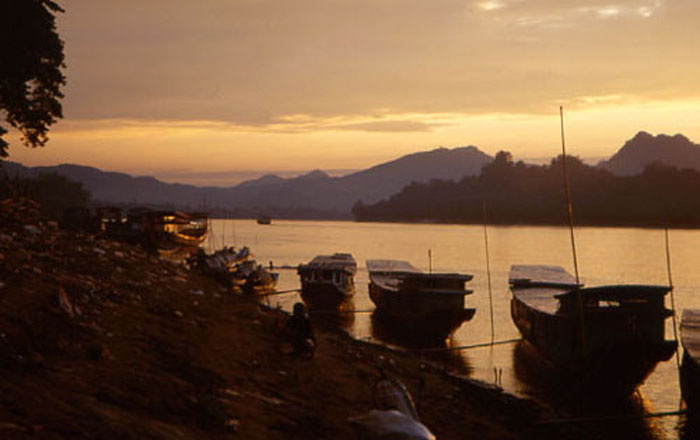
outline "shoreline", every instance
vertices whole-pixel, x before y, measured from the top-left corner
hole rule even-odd
[[[314,359],[299,359],[280,353],[280,326],[286,315],[277,310],[263,310],[253,297],[232,293],[210,279],[146,254],[141,248],[87,234],[58,230],[55,224],[40,217],[35,205],[25,202],[0,202],[0,435],[4,438],[66,439],[71,438],[170,438],[323,439],[356,439],[348,419],[365,413],[372,408],[372,386],[382,370],[403,382],[416,400],[421,421],[440,439],[465,438],[500,439],[591,439],[591,431],[584,427],[537,425],[537,421],[559,418],[559,414],[537,402],[513,396],[497,388],[455,373],[448,367],[409,353],[358,340],[339,332],[317,330],[318,347]]]

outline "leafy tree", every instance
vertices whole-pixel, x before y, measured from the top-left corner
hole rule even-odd
[[[63,42],[56,33],[55,14],[64,11],[58,4],[50,0],[0,0],[0,41],[3,45],[2,61],[0,61],[0,113],[3,119],[22,134],[22,141],[26,146],[33,147],[43,146],[48,140],[48,127],[62,117],[62,107],[60,101],[63,96],[61,89],[65,84]],[[8,156],[8,143],[1,138],[8,131],[0,125],[0,158]]]
[[[33,177],[19,176],[10,177],[4,186],[0,181],[0,200],[9,197],[22,197],[31,199],[39,203],[42,213],[54,219],[58,219],[66,208],[87,205],[91,197],[89,192],[83,187],[82,183],[74,181],[56,173],[43,173]]]

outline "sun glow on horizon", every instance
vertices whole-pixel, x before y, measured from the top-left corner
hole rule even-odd
[[[552,103],[550,114],[500,113],[474,114],[440,113],[419,113],[393,114],[384,109],[381,114],[340,116],[326,118],[307,115],[291,115],[267,126],[244,126],[218,121],[154,121],[110,119],[104,120],[69,120],[59,123],[52,132],[49,144],[43,150],[20,147],[15,136],[11,140],[10,159],[28,165],[46,165],[60,163],[73,163],[135,174],[158,174],[158,170],[186,169],[201,172],[319,169],[363,169],[408,153],[444,146],[449,148],[472,145],[491,155],[502,149],[510,151],[516,159],[531,157],[552,157],[557,154],[558,136],[557,108],[561,103],[565,108],[568,140],[572,154],[583,157],[609,156],[640,130],[670,134],[683,133],[692,140],[700,140],[700,130],[691,116],[700,112],[700,100],[639,103],[614,95],[581,97],[571,102]],[[371,124],[378,124],[379,129],[372,129]]]

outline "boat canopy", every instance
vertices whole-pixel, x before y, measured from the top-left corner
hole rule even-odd
[[[584,285],[577,285],[574,277],[559,266],[537,265],[513,265],[510,270],[509,279],[510,286],[515,288],[536,287],[542,287],[568,289],[575,289]]]
[[[320,255],[315,257],[308,263],[299,265],[298,272],[319,270],[324,271],[343,271],[352,275],[356,274],[357,267],[356,262],[350,253],[336,253],[332,255]]]
[[[599,286],[579,289],[582,296],[587,300],[633,302],[655,298],[662,298],[672,289],[668,286],[644,285],[608,285],[606,286]],[[577,290],[574,289],[554,296],[558,299],[565,300],[577,294]]]

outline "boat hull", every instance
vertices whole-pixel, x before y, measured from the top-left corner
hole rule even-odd
[[[438,298],[426,293],[407,291],[398,292],[385,289],[374,283],[369,283],[369,295],[376,307],[375,319],[385,324],[414,329],[433,340],[444,339],[461,325],[469,316],[469,311],[465,311],[464,295],[445,295]]]
[[[689,412],[693,418],[698,419],[700,415],[700,366],[687,352],[684,352],[680,375],[681,389],[682,396],[687,406]]]
[[[570,389],[585,394],[601,392],[608,395],[627,396],[653,371],[658,362],[668,360],[676,350],[675,342],[642,337],[634,338],[614,337],[621,332],[620,327],[629,325],[632,315],[616,316],[612,313],[600,317],[584,316],[586,324],[585,350],[582,346],[581,334],[577,315],[561,315],[544,313],[530,307],[515,296],[511,302],[511,312],[514,323],[527,343],[534,347],[538,355],[558,371],[562,380],[570,380],[573,385]]]
[[[342,287],[330,282],[316,282],[302,281],[301,296],[310,309],[323,310],[331,310],[341,308],[343,304],[349,302],[354,294],[354,285],[342,286]]]

